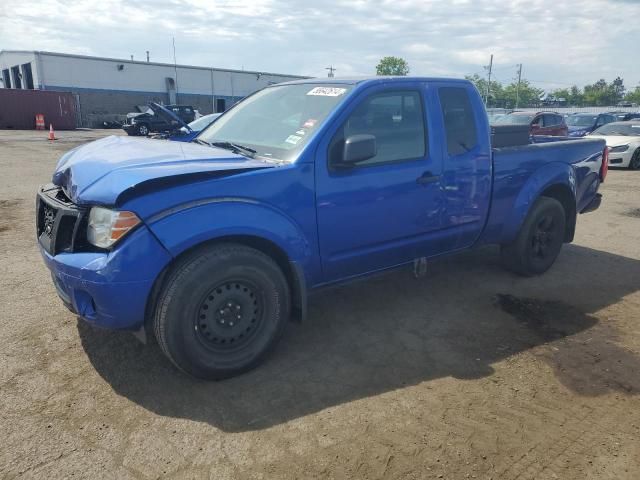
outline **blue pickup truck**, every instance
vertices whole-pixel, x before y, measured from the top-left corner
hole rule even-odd
[[[133,330],[145,339],[152,331],[162,350],[178,368],[199,378],[218,379],[233,376],[258,365],[275,345],[288,321],[305,318],[308,293],[320,287],[408,264],[421,274],[428,259],[487,244],[499,244],[505,267],[521,275],[542,274],[553,264],[563,244],[573,240],[577,214],[597,209],[601,199],[598,189],[607,172],[607,153],[603,139],[531,139],[495,142],[502,132],[490,129],[481,98],[471,82],[455,79],[378,77],[370,79],[312,79],[271,86],[245,98],[189,143],[111,136],[79,147],[62,155],[51,181],[37,193],[37,234],[39,246],[60,298],[69,309],[91,324],[109,328]]]

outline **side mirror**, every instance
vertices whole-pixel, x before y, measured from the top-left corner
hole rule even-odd
[[[375,157],[377,154],[377,148],[375,136],[368,134],[360,134],[348,137],[345,141],[344,146],[342,160],[342,164],[350,165]]]

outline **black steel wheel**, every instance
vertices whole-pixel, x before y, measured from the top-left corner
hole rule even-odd
[[[564,240],[566,221],[565,211],[561,203],[556,198],[542,197],[537,200],[523,224],[515,240],[511,243],[501,247],[501,258],[505,267],[521,275],[528,276],[544,273],[552,266],[559,254]]]
[[[262,323],[264,310],[262,304],[262,299],[256,286],[243,280],[228,280],[213,288],[207,293],[202,301],[194,319],[194,328],[204,345],[208,348],[218,351],[224,351],[241,348],[252,339],[253,335],[259,334]]]
[[[188,374],[205,379],[222,379],[237,375],[257,366],[269,353],[282,335],[290,314],[290,301],[289,286],[283,273],[273,259],[259,251],[243,245],[229,244],[219,244],[198,249],[182,258],[169,273],[160,292],[154,316],[154,330],[161,349],[176,366]]]

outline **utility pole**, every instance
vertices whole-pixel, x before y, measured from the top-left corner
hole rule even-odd
[[[329,78],[333,78],[334,76],[334,71],[336,71],[336,68],[332,67],[334,66],[331,66],[324,68],[329,71],[328,76]]]
[[[176,58],[175,41],[175,37],[172,37],[173,50],[174,64],[175,79],[176,97],[176,103],[180,103],[178,101],[178,78],[177,65]]]
[[[150,62],[150,53],[147,49],[146,54],[146,58],[147,62]]]
[[[518,77],[516,93],[515,109],[517,109],[519,104],[519,91],[521,83],[522,67],[522,63],[521,63],[519,64],[518,65]]]
[[[485,106],[489,105],[488,104],[489,97],[490,93],[490,86],[492,70],[493,58],[493,54],[491,54],[490,59],[490,63],[488,67],[488,79],[486,91],[485,102]]]

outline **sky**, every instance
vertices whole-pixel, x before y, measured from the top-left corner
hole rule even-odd
[[[40,50],[121,58],[143,60],[148,49],[152,61],[173,62],[172,37],[175,37],[177,64],[198,65],[326,77],[328,65],[336,68],[336,76],[373,75],[380,57],[391,55],[406,59],[413,75],[462,77],[476,73],[485,76],[490,54],[494,55],[493,78],[507,84],[517,76],[517,64],[523,63],[523,76],[536,86],[548,90],[592,83],[604,77],[608,82],[621,75],[628,89],[640,85],[640,0],[393,0],[389,1],[331,0],[312,2],[285,0],[81,0],[25,0],[12,2],[0,0],[0,49]]]

